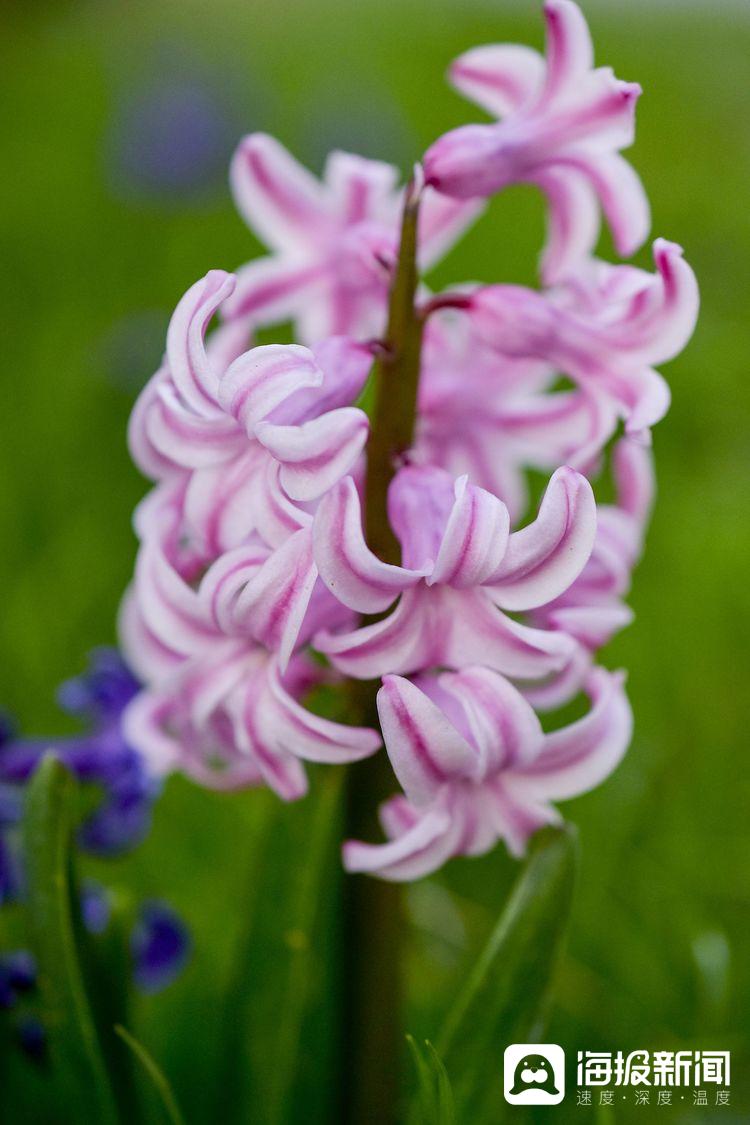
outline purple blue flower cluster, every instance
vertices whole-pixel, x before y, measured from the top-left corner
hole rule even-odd
[[[101,856],[116,856],[136,846],[148,832],[153,804],[161,785],[147,770],[142,756],[128,744],[122,732],[121,719],[124,709],[137,693],[140,686],[115,649],[101,649],[94,652],[87,673],[62,685],[58,698],[63,709],[87,721],[89,731],[66,739],[16,738],[5,720],[0,748],[0,905],[24,897],[23,857],[18,831],[23,811],[24,788],[44,754],[52,751],[82,783],[96,785],[101,791],[101,799],[79,828],[77,841],[81,851]],[[187,961],[190,945],[188,932],[179,917],[163,903],[143,903],[132,937],[133,976],[137,985],[147,991],[155,991],[171,982]],[[37,973],[32,955],[23,949],[0,955],[0,1008],[13,1008],[26,997],[33,999]],[[99,934],[108,928],[110,909],[108,892],[98,884],[87,882],[82,886],[80,906],[83,922],[90,934]],[[44,1031],[36,1018],[25,1013],[16,1026],[21,1045],[36,1059],[43,1055]]]

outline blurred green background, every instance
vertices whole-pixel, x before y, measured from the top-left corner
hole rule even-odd
[[[344,147],[408,167],[439,133],[476,115],[442,80],[449,59],[473,44],[510,39],[542,44],[536,2],[417,0],[324,0],[44,3],[3,5],[0,68],[4,170],[0,185],[4,339],[0,432],[0,669],[0,700],[31,734],[64,731],[53,701],[56,684],[82,668],[89,648],[114,639],[115,609],[134,562],[131,511],[146,487],[127,457],[124,428],[135,395],[160,358],[169,313],[184,289],[211,267],[235,268],[261,249],[233,211],[226,182],[226,162],[241,133],[261,128],[274,133],[316,171],[330,147]],[[633,158],[652,197],[655,233],[682,242],[701,282],[704,311],[688,351],[666,368],[675,404],[655,433],[660,499],[632,595],[637,621],[605,654],[609,666],[627,666],[637,732],[627,761],[602,789],[566,807],[582,834],[582,869],[571,936],[548,1038],[570,1050],[699,1047],[734,1050],[733,1109],[657,1111],[679,1120],[747,1120],[748,963],[750,788],[745,760],[750,600],[750,524],[747,519],[750,323],[750,129],[750,7],[586,3],[599,59],[644,86]],[[264,795],[213,796],[173,778],[156,812],[154,831],[140,851],[116,865],[100,865],[102,877],[166,899],[186,916],[196,940],[190,969],[163,996],[141,1001],[133,1023],[173,1080],[190,1121],[213,1120],[210,1077],[218,1050],[216,995],[227,986],[232,950],[250,912],[258,878],[249,867],[254,828],[270,808]],[[411,1030],[430,1035],[435,1011],[450,996],[499,911],[515,868],[500,852],[479,861],[455,861],[441,878],[412,888]],[[434,285],[467,278],[532,282],[544,222],[540,198],[515,190],[504,196],[434,274]],[[22,1119],[55,1120],[20,1060],[4,1091]],[[501,1054],[487,1060],[487,1081],[501,1080]],[[579,1120],[570,1098],[554,1119]]]

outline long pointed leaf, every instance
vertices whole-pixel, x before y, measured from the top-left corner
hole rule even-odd
[[[127,1029],[120,1025],[115,1025],[113,1031],[129,1049],[138,1060],[143,1070],[148,1076],[157,1094],[165,1115],[172,1125],[184,1125],[184,1120],[170,1084],[160,1067],[146,1049]]]
[[[446,1020],[438,1041],[438,1051],[451,1078],[460,1121],[472,1121],[472,1125],[503,1120],[507,1109],[502,1094],[502,1060],[504,1048],[511,1043],[537,1041],[544,1024],[555,970],[564,944],[572,901],[576,867],[576,841],[573,829],[545,829],[534,838],[527,861],[496,926]]]
[[[410,1125],[455,1125],[456,1120],[454,1099],[450,1081],[442,1061],[430,1041],[425,1039],[423,1048],[409,1035],[407,1040],[417,1072],[418,1082],[416,1094],[412,1099],[408,1120]]]
[[[94,934],[86,932],[81,924],[77,935],[82,955],[84,978],[101,1047],[120,1117],[129,1123],[138,1118],[138,1103],[132,1054],[114,1028],[129,1019],[130,995],[132,972],[129,937],[133,924],[133,911],[128,900],[121,895],[115,895],[111,901],[108,923],[103,933]]]
[[[29,785],[24,826],[24,851],[28,881],[28,901],[32,947],[37,961],[45,1027],[48,1035],[55,1078],[60,1091],[59,1120],[95,1122],[99,1125],[114,1125],[118,1118],[94,1019],[84,983],[75,936],[71,882],[71,850],[72,810],[75,787],[74,779],[51,753],[42,760]]]
[[[220,1081],[220,1103],[216,1118],[255,1125],[277,1125],[299,1117],[309,1122],[330,1120],[332,1085],[324,1076],[331,1071],[337,1004],[335,989],[335,921],[340,872],[337,854],[341,832],[340,825],[342,770],[320,773],[309,797],[294,808],[284,807],[271,816],[259,840],[256,861],[248,877],[248,899],[240,905],[249,912],[248,929],[240,941],[222,1023],[227,1032],[222,1052],[227,1068]]]

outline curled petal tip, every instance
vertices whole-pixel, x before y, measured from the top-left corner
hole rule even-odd
[[[204,278],[206,292],[212,291],[217,291],[225,285],[231,285],[232,290],[236,281],[236,276],[222,269],[216,268],[208,271]]]
[[[618,86],[619,90],[622,95],[624,100],[638,101],[643,92],[642,86],[638,83],[618,80]]]
[[[251,149],[257,145],[272,141],[270,135],[260,131],[256,131],[242,137],[237,147],[237,151]]]
[[[655,262],[658,262],[666,257],[684,257],[684,249],[680,244],[662,237],[659,237],[654,240],[653,247],[653,255]]]

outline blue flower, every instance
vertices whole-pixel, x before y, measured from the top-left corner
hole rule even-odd
[[[104,933],[110,920],[111,908],[110,898],[106,889],[102,885],[91,880],[87,880],[82,886],[80,894],[80,906],[83,923],[89,933],[96,934]]]
[[[18,840],[13,829],[21,820],[23,799],[21,790],[17,787],[0,783],[0,906],[17,898],[21,884],[21,875]]]
[[[116,649],[101,647],[91,653],[89,670],[82,675],[63,682],[58,691],[58,702],[63,709],[70,713],[104,721],[118,718],[127,704],[139,690],[140,685],[127,667]]]
[[[10,1008],[15,1004],[20,994],[28,992],[36,985],[36,967],[33,956],[27,950],[20,950],[0,956],[0,1008]]]
[[[88,733],[65,739],[14,739],[0,729],[0,849],[0,902],[3,898],[3,885],[10,880],[9,859],[3,855],[6,845],[4,825],[16,823],[21,811],[4,816],[3,793],[13,786],[22,786],[30,777],[43,754],[51,749],[81,782],[97,783],[103,791],[103,799],[79,829],[79,844],[85,851],[101,855],[113,855],[133,847],[145,836],[150,825],[151,808],[158,791],[158,784],[148,773],[142,758],[124,739],[121,728],[121,713],[140,687],[116,650],[103,648],[92,653],[89,670],[83,675],[62,684],[58,698],[64,709],[87,720],[91,728]]]
[[[158,787],[139,754],[126,743],[121,728],[121,713],[140,687],[115,649],[97,649],[91,656],[88,672],[63,684],[57,697],[64,710],[88,720],[89,732],[65,739],[25,739],[16,737],[10,722],[0,713],[0,905],[23,896],[23,868],[18,831],[23,811],[24,787],[45,752],[52,750],[81,782],[99,785],[103,798],[79,828],[78,843],[83,850],[100,855],[114,855],[135,846],[147,832]],[[189,956],[190,942],[187,928],[170,908],[156,901],[144,904],[131,937],[134,982],[144,991],[154,993],[172,982],[180,972]],[[14,1009],[23,994],[35,992],[36,968],[32,954],[23,949],[0,955],[0,1009]],[[106,930],[110,919],[110,898],[105,887],[88,880],[81,887],[80,902],[81,917],[86,930],[97,936]],[[46,1052],[46,1033],[43,1023],[31,1012],[15,1017],[15,1036],[19,1046],[34,1061],[43,1063]]]
[[[142,991],[149,993],[157,992],[172,982],[182,970],[188,958],[190,950],[190,939],[187,929],[176,913],[160,901],[150,901],[142,907],[140,920],[133,933],[131,940],[135,982]]]

